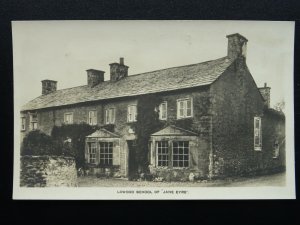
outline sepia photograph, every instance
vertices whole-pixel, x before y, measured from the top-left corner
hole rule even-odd
[[[266,21],[203,21],[199,20],[147,21],[122,21],[97,20],[91,21],[12,21],[14,81],[14,199],[295,199],[293,74],[294,60],[294,22]]]

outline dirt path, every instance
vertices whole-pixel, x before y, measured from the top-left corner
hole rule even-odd
[[[232,178],[223,180],[219,180],[196,182],[161,182],[139,181],[129,181],[126,179],[101,179],[94,177],[78,177],[78,186],[81,187],[225,187],[223,186],[230,187],[244,187],[267,186],[285,186],[285,173],[280,173],[278,174],[260,176],[249,178]]]

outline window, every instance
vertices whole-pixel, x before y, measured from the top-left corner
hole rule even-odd
[[[26,130],[26,118],[25,117],[21,117],[21,130],[24,130],[22,131]]]
[[[168,166],[169,156],[168,145],[168,141],[158,141],[157,143],[156,141],[157,157],[157,166]]]
[[[115,122],[115,109],[113,108],[109,108],[111,109],[106,109],[105,112],[106,118],[105,123],[108,124],[114,124]]]
[[[65,113],[64,116],[64,123],[67,124],[73,124],[73,113]]]
[[[178,119],[192,117],[193,115],[193,103],[192,98],[188,98],[186,99],[181,99],[177,100],[177,117]]]
[[[173,167],[188,167],[189,165],[189,142],[187,141],[177,141],[173,143],[172,155]]]
[[[39,127],[38,126],[37,114],[30,114],[30,130],[35,130]]]
[[[88,120],[88,124],[91,125],[96,125],[97,123],[97,111],[89,111]]]
[[[93,142],[94,143],[88,143],[88,162],[94,164],[96,163],[96,157],[97,143]]]
[[[130,105],[128,106],[128,110],[127,119],[128,117],[127,121],[130,122],[135,122],[137,119],[137,106],[135,105]]]
[[[277,139],[274,143],[273,150],[273,158],[278,158],[279,156],[279,143]]]
[[[167,102],[162,102],[159,106],[159,119],[162,120],[166,120],[167,118]]]
[[[254,150],[259,151],[261,151],[262,147],[262,139],[261,122],[261,118],[259,117],[254,117]]]
[[[100,165],[113,165],[113,143],[111,142],[100,142]]]

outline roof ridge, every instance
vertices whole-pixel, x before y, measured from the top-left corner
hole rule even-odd
[[[193,66],[206,63],[219,60],[229,58],[226,56],[216,59],[214,59],[198,63],[191,64],[179,66],[176,66],[162,69],[154,70],[150,71],[137,74],[130,75],[127,77],[136,76],[137,76],[149,73],[155,72],[162,71],[170,69],[179,68]]]
[[[126,78],[134,76],[137,76],[146,74],[155,72],[162,71],[170,69],[186,67],[193,66],[201,64],[206,63],[223,59],[228,58],[227,56],[212,60],[210,60],[198,63],[191,64],[179,66],[176,66],[162,69],[154,70],[137,74],[129,75]],[[71,89],[81,87],[86,87],[89,85],[77,85],[79,86],[70,87],[57,90],[54,92],[52,93],[57,93],[58,91]],[[110,82],[110,80],[106,80],[96,85],[97,87],[100,84],[107,83],[105,82]],[[36,98],[43,96],[44,95],[41,95]]]
[[[161,69],[133,75],[131,75],[117,82],[109,80],[104,81],[92,88],[87,85],[83,85],[61,89],[46,95],[41,95],[23,105],[21,111],[35,110],[37,109],[71,105],[84,102],[88,102],[122,97],[129,96],[133,96],[174,90],[202,86],[211,84],[233,63],[227,56],[224,57],[199,63]],[[170,74],[172,74],[172,79],[170,79]]]

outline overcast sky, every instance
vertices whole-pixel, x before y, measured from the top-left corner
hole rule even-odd
[[[129,75],[137,74],[154,70],[197,63],[226,56],[227,52],[227,41],[226,34],[239,33],[248,39],[247,54],[247,64],[258,86],[263,86],[265,81],[271,88],[271,105],[283,100],[287,89],[292,86],[285,83],[291,82],[293,73],[293,30],[294,24],[290,22],[273,22],[213,21],[37,21],[33,22],[27,21],[25,22],[13,22],[14,87],[16,107],[19,107],[32,99],[41,95],[41,80],[49,79],[58,81],[58,89],[68,88],[87,84],[86,70],[91,68],[105,71],[105,79],[109,78],[109,63],[118,62],[120,57],[124,57],[125,64],[129,66]]]

